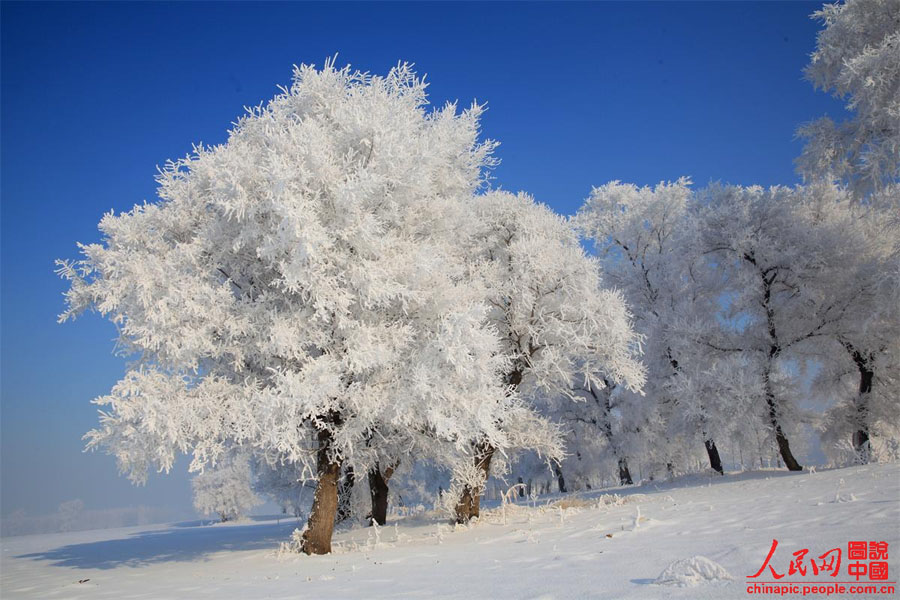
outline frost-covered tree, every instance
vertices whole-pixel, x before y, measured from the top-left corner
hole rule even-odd
[[[688,439],[697,437],[706,450],[711,468],[722,474],[722,463],[714,437],[727,437],[729,430],[722,413],[734,411],[719,394],[683,395],[691,387],[683,380],[704,377],[705,357],[698,355],[695,347],[683,344],[681,333],[675,325],[680,321],[702,319],[715,312],[714,300],[694,265],[694,240],[697,226],[686,210],[691,197],[690,180],[683,178],[675,182],[661,183],[654,187],[640,187],[615,181],[593,189],[574,221],[584,236],[592,241],[598,252],[606,281],[623,292],[636,317],[635,327],[645,340],[644,360],[648,367],[647,399],[655,403],[668,430],[657,433],[668,438],[686,435]],[[596,391],[588,390],[600,410],[596,418],[607,436],[612,435],[609,420],[609,393],[602,403]],[[632,405],[643,399],[630,398]]]
[[[205,515],[218,515],[222,522],[234,520],[246,516],[249,510],[261,503],[260,499],[254,492],[251,472],[250,457],[244,452],[233,452],[226,459],[194,476],[192,481],[193,503],[197,511]]]
[[[474,438],[501,449],[532,442],[527,428],[541,424],[503,382],[511,363],[488,320],[482,293],[469,283],[457,246],[495,144],[479,141],[479,105],[458,113],[454,104],[427,113],[425,84],[404,64],[382,77],[327,65],[320,72],[309,66],[298,67],[291,86],[238,121],[224,145],[196,148],[191,156],[168,164],[159,177],[159,202],[141,205],[121,215],[108,214],[101,220],[102,243],[82,246],[83,259],[59,268],[71,282],[65,319],[94,308],[118,325],[120,347],[138,360],[111,394],[95,401],[105,407],[99,428],[89,433],[89,446],[115,454],[121,469],[140,482],[150,466],[168,471],[177,452],[193,452],[193,470],[220,461],[228,449],[239,444],[271,464],[296,464],[301,475],[314,472],[317,486],[301,550],[310,553],[329,553],[342,466],[367,474],[374,466],[377,444],[463,451]],[[402,432],[399,442],[371,435],[374,429]],[[508,433],[512,422],[519,424],[518,438]]]
[[[259,495],[269,499],[280,507],[283,513],[299,517],[303,514],[303,502],[304,480],[297,465],[291,464],[271,464],[264,460],[258,461],[253,465],[253,490]]]
[[[473,278],[482,285],[490,307],[489,322],[499,333],[501,341],[500,351],[508,362],[501,381],[511,393],[518,393],[530,403],[552,414],[575,399],[574,388],[586,385],[602,388],[604,378],[638,391],[644,383],[644,367],[637,359],[640,338],[631,327],[631,316],[620,293],[602,288],[597,262],[584,253],[573,230],[565,220],[527,195],[499,191],[482,195],[474,208],[476,224],[468,252]],[[456,508],[458,522],[464,522],[479,513],[478,499],[489,472],[496,448],[489,440],[476,438],[473,442],[475,467]]]
[[[807,215],[811,227],[820,231],[825,243],[834,245],[834,251],[810,285],[834,303],[846,303],[851,307],[835,325],[832,344],[815,344],[814,354],[821,363],[818,392],[833,398],[838,403],[828,414],[825,423],[826,450],[836,457],[845,449],[858,462],[899,456],[900,436],[895,421],[900,402],[896,392],[900,376],[900,354],[897,349],[900,335],[900,223],[895,216],[900,209],[900,196],[860,205],[841,187],[823,184],[814,187]]]
[[[612,475],[620,485],[632,485],[634,481],[629,464],[629,457],[646,456],[642,447],[649,437],[650,425],[656,415],[656,407],[640,400],[641,395],[631,394],[607,380],[603,388],[598,389],[593,386],[585,386],[578,389],[581,401],[569,403],[560,416],[562,420],[568,427],[567,446],[569,453],[561,466],[569,478],[590,485],[603,485]]]
[[[843,293],[837,286],[822,287],[823,276],[843,262],[843,233],[815,216],[823,193],[819,186],[790,188],[776,187],[765,189],[760,187],[712,186],[700,194],[694,206],[700,222],[700,243],[708,262],[707,267],[724,273],[721,319],[723,324],[718,333],[700,332],[696,336],[708,347],[722,354],[739,353],[763,383],[761,401],[765,404],[768,422],[786,466],[791,470],[802,469],[791,450],[787,434],[788,423],[796,423],[795,383],[789,382],[787,361],[804,359],[813,347],[826,343],[847,328],[853,314],[858,308],[856,293]]]
[[[846,181],[859,199],[900,179],[900,42],[900,0],[849,0],[826,5],[811,16],[824,24],[806,72],[807,78],[817,87],[847,101],[847,109],[853,113],[852,118],[837,124],[827,116],[803,125],[798,132],[807,142],[798,164],[801,172],[810,180],[822,177]]]
[[[833,293],[853,294],[855,307],[851,321],[835,338],[843,351],[830,357],[820,378],[826,391],[844,390],[834,382],[851,382],[855,392],[838,399],[838,405],[830,411],[825,426],[826,449],[845,449],[857,462],[884,455],[897,455],[897,430],[883,417],[896,412],[896,403],[898,315],[897,266],[900,262],[897,239],[900,216],[900,59],[900,0],[851,0],[826,5],[811,16],[824,24],[805,74],[815,86],[845,100],[853,118],[837,125],[826,117],[805,125],[798,131],[808,141],[797,163],[806,179],[838,180],[846,184],[856,201],[863,200],[864,207],[856,207],[846,201],[841,190],[819,186],[828,200],[820,204],[820,220],[829,221],[842,232],[839,243],[847,250],[842,261],[832,265],[821,285]],[[877,449],[870,437],[873,431],[879,431]]]

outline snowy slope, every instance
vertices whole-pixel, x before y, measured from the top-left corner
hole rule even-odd
[[[758,571],[775,537],[780,542],[771,564],[781,573],[787,572],[792,552],[805,547],[815,556],[853,540],[889,542],[890,581],[897,581],[900,567],[900,465],[873,465],[814,473],[754,472],[712,479],[698,475],[681,481],[550,498],[488,510],[481,523],[455,530],[433,514],[394,519],[376,535],[370,527],[340,532],[332,556],[278,556],[278,543],[288,538],[296,523],[287,520],[205,526],[195,523],[13,538],[2,540],[2,598],[37,598],[373,598],[747,598],[745,577]],[[697,586],[680,587],[653,583],[674,562],[700,555],[709,561],[689,560],[668,570],[677,574],[685,564],[700,568]],[[734,580],[703,581],[702,573],[732,576]],[[846,567],[838,579],[847,580]]]

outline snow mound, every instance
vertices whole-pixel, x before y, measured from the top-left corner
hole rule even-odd
[[[694,556],[690,558],[677,560],[669,564],[653,583],[657,585],[663,585],[683,587],[694,586],[704,583],[723,583],[734,580],[733,576],[722,566],[703,556]]]

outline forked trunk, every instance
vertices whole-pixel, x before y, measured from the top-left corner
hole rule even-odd
[[[386,524],[386,517],[388,505],[389,491],[388,483],[396,467],[390,466],[381,471],[380,465],[376,464],[375,468],[369,471],[368,476],[372,506],[371,516],[372,522],[382,526]]]
[[[710,463],[710,467],[721,475],[724,475],[724,471],[718,449],[715,443],[712,439],[705,440],[705,445],[708,455]]]
[[[479,485],[474,488],[469,485],[465,485],[461,496],[456,507],[456,522],[462,524],[468,523],[471,519],[480,516],[480,498],[489,475],[491,459],[495,450],[491,445],[479,445],[476,447],[475,458],[475,465],[481,472],[483,476]]]
[[[318,481],[311,509],[307,528],[302,537],[301,551],[307,554],[327,554],[331,552],[331,542],[338,505],[338,483],[340,475],[341,461],[328,458],[332,440],[331,433],[323,430],[318,433],[319,448],[317,456],[317,465]]]
[[[626,458],[622,457],[618,461],[619,476],[621,485],[633,485],[633,481],[628,465]]]

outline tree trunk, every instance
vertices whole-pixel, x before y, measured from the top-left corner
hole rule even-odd
[[[619,477],[620,481],[620,485],[633,485],[633,481],[627,462],[627,458],[621,457],[618,461]]]
[[[869,463],[868,395],[872,392],[874,373],[866,356],[851,344],[843,344],[850,354],[859,372],[858,395],[855,402],[857,414],[857,430],[853,433],[852,442],[860,462]]]
[[[606,385],[604,399],[602,405],[599,397],[591,386],[588,390],[598,404],[602,406],[604,410],[602,422],[602,429],[606,436],[608,442],[611,446],[613,451],[613,455],[617,457],[619,474],[620,485],[633,485],[633,479],[629,470],[626,457],[620,456],[613,443],[613,436],[612,427],[609,416],[611,411],[610,397],[614,384],[604,379]]]
[[[853,436],[853,443],[858,455],[863,462],[868,462],[869,458],[868,400],[868,394],[871,393],[874,374],[871,370],[866,367],[860,367],[860,375],[859,394],[856,405],[859,421],[859,427]]]
[[[482,472],[483,476],[482,481],[477,487],[473,488],[469,485],[465,485],[461,496],[456,507],[456,522],[460,524],[468,523],[471,519],[480,516],[480,498],[489,475],[490,463],[495,450],[492,446],[479,444],[476,448],[475,455],[475,466]]]
[[[389,466],[382,471],[377,462],[375,468],[369,471],[368,476],[372,506],[371,518],[374,523],[383,526],[386,524],[386,517],[388,505],[389,491],[388,482],[394,471],[395,466]]]
[[[338,505],[338,483],[341,467],[341,461],[330,459],[328,455],[332,440],[330,432],[323,430],[318,433],[319,448],[317,456],[317,467],[318,481],[306,530],[302,536],[301,551],[307,554],[327,554],[331,552],[331,542]]]
[[[770,421],[775,431],[776,441],[782,458],[787,468],[791,471],[801,471],[803,468],[796,460],[791,451],[788,440],[783,431],[778,420],[777,412],[774,395],[769,387],[768,376],[766,379],[766,399],[769,411]]]
[[[344,471],[344,476],[340,481],[338,487],[338,506],[335,519],[335,525],[349,518],[352,512],[352,493],[355,482],[355,476],[353,468],[348,466]]]
[[[782,350],[777,333],[775,314],[772,304],[772,286],[778,274],[777,268],[761,269],[757,263],[752,253],[748,254],[744,253],[743,258],[756,268],[760,276],[763,288],[763,300],[762,304],[765,310],[767,329],[769,337],[769,347],[767,359],[763,376],[766,401],[770,420],[775,432],[776,440],[782,458],[789,471],[801,471],[803,468],[794,457],[790,449],[789,443],[780,425],[775,395],[771,385],[770,375],[774,362]]]
[[[712,438],[705,441],[705,445],[709,458],[711,468],[720,474],[724,474],[724,472],[718,450]],[[667,348],[666,353],[669,359],[670,364],[676,373],[680,373],[679,362],[672,356],[671,348]],[[705,422],[705,418],[701,417],[701,427]]]
[[[783,431],[779,422],[777,406],[775,396],[771,386],[769,375],[770,369],[768,366],[764,378],[765,394],[770,420],[775,432],[776,440],[781,456],[785,464],[790,471],[802,471],[803,467],[798,462],[793,455],[789,445],[789,441]],[[778,353],[774,348],[770,353],[770,358]]]
[[[712,438],[705,441],[705,445],[709,459],[711,468],[723,476],[724,472],[719,452]]]
[[[555,476],[556,476],[560,493],[567,493],[566,483],[560,466],[558,462],[554,462],[553,467]]]

